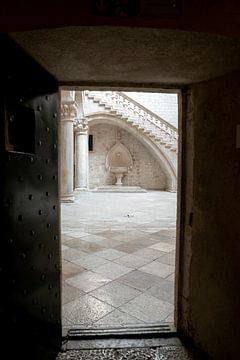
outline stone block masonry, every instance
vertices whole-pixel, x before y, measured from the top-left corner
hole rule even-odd
[[[130,186],[140,186],[146,189],[157,190],[165,190],[167,182],[166,176],[157,160],[151,155],[146,147],[128,132],[114,125],[98,124],[90,127],[89,134],[93,134],[93,151],[89,153],[89,185],[90,189],[95,187],[114,184],[115,182],[114,176],[106,170],[106,157],[108,152],[117,141],[119,141],[129,149],[133,160],[133,168],[123,179],[123,185]]]

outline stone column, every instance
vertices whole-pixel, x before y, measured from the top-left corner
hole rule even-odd
[[[74,202],[73,187],[74,165],[74,137],[73,127],[77,114],[76,108],[75,101],[68,101],[66,102],[62,101],[61,108],[61,163],[60,167],[61,171],[60,187],[61,191],[61,202]]]
[[[79,190],[84,191],[88,190],[89,163],[88,140],[88,120],[84,119],[78,119],[75,125],[75,190]]]

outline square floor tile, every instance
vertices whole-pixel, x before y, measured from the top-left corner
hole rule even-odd
[[[134,289],[133,288],[118,282],[117,281],[113,281],[113,282],[107,284],[91,292],[91,295],[115,307],[120,307],[118,306],[122,305],[128,301],[141,294],[142,293],[138,290]]]
[[[92,235],[92,234],[87,236],[81,237],[81,240],[93,243],[100,243],[103,239],[104,241],[105,237],[97,235]]]
[[[67,245],[72,248],[85,252],[88,254],[95,253],[95,252],[103,250],[106,247],[101,246],[100,243],[93,243],[81,240],[82,239],[76,239],[68,241]]]
[[[62,233],[61,234],[61,242],[64,244],[66,244],[68,241],[74,239],[72,237],[66,234]]]
[[[96,224],[93,224],[89,227],[88,225],[88,232],[91,234],[96,234],[98,235],[99,233],[99,236],[103,236],[100,234],[102,233],[109,230],[108,227],[104,226],[95,227],[94,225]]]
[[[165,254],[164,252],[153,249],[147,247],[142,249],[141,249],[133,253],[133,255],[140,257],[146,258],[152,260],[154,260]]]
[[[102,286],[111,281],[111,279],[107,277],[96,273],[91,271],[87,271],[70,278],[68,278],[65,282],[70,285],[74,286],[85,292],[89,292],[101,286]]]
[[[150,274],[158,276],[162,278],[165,278],[170,275],[174,272],[174,266],[169,265],[160,263],[159,261],[154,261],[150,263],[143,266],[144,267],[139,268],[140,271]]]
[[[152,249],[164,252],[173,252],[171,251],[175,250],[175,246],[174,244],[170,244],[163,242],[159,242],[149,247]]]
[[[155,284],[159,281],[159,277],[158,277],[154,275],[148,274],[138,270],[135,270],[119,278],[118,281],[141,291],[145,291],[146,290]]]
[[[156,232],[153,234],[151,234],[151,237],[158,239],[161,242],[175,243],[176,241],[176,234],[175,229],[173,232],[169,230],[162,230],[158,232]]]
[[[86,256],[86,253],[82,251],[76,249],[70,248],[66,250],[65,250],[62,252],[63,258],[64,259],[68,261],[69,261],[80,258]]]
[[[153,234],[157,233],[158,232],[163,228],[161,227],[156,227],[147,225],[145,226],[141,226],[141,231],[146,233]]]
[[[74,325],[69,319],[65,317],[64,313],[64,309],[63,307],[62,319],[61,317],[62,325],[62,332],[66,334],[67,336],[68,330],[68,329],[73,327]]]
[[[138,230],[127,230],[129,231],[124,231],[123,233],[118,235],[113,238],[115,239],[123,242],[127,242],[146,235],[144,233]]]
[[[125,255],[126,255],[126,253],[115,249],[106,249],[95,253],[95,255],[103,258],[109,260],[113,260]]]
[[[102,240],[99,244],[104,248],[110,248],[115,249],[119,246],[123,244],[127,244],[125,243],[115,239],[107,238],[104,240]]]
[[[144,246],[139,244],[140,243],[136,244],[132,244],[132,242],[125,242],[120,245],[116,247],[116,250],[118,250],[131,254],[129,253],[133,253],[139,250],[144,248]]]
[[[175,271],[174,273],[167,277],[166,276],[166,280],[174,283],[175,281]]]
[[[91,324],[104,316],[114,310],[114,308],[107,304],[89,295],[85,295],[78,299],[70,302],[63,306],[63,310],[65,319],[69,322],[75,325]]]
[[[96,325],[115,327],[130,325],[135,325],[144,324],[144,322],[132,316],[131,315],[117,309],[115,309],[115,310],[101,318],[101,319],[95,322]]]
[[[168,315],[164,320],[165,323],[169,323],[174,324],[175,320],[174,315],[174,311]]]
[[[114,260],[114,262],[119,264],[124,265],[133,269],[137,269],[142,266],[150,262],[152,260],[141,257],[136,256],[132,254],[128,254],[126,255]]]
[[[67,232],[65,232],[65,234],[73,238],[77,237],[78,238],[84,237],[89,235],[89,233],[81,231],[80,229],[80,231],[75,229],[76,230],[71,230]]]
[[[119,308],[119,309],[147,323],[158,323],[164,320],[168,316],[172,313],[173,309],[173,305],[162,301],[152,296],[144,294],[141,294],[135,298]]]
[[[68,283],[64,283],[63,287],[62,288],[62,303],[65,304],[69,302],[77,299],[86,294],[81,290],[77,288],[67,284]]]
[[[121,234],[121,232],[120,231],[108,230],[107,231],[99,232],[99,235],[107,238],[112,238]]]
[[[170,265],[175,266],[175,251],[174,251],[167,253],[156,260],[162,263],[164,263]]]
[[[85,268],[79,265],[74,264],[71,262],[63,260],[62,265],[62,273],[64,278],[75,275],[75,274],[83,272],[85,269]]]
[[[128,243],[132,244],[136,244],[140,245],[144,247],[149,247],[157,243],[159,240],[149,237],[151,236],[147,237],[145,234],[145,236],[132,240]]]
[[[113,280],[114,280],[125,274],[132,271],[132,269],[112,262],[101,266],[94,269],[92,270],[95,272]]]
[[[163,301],[171,303],[173,306],[174,302],[174,285],[173,283],[166,280],[162,280],[164,281],[155,285],[146,291],[145,294],[147,294],[155,297]]]
[[[72,260],[73,263],[83,266],[85,269],[90,270],[102,265],[108,263],[109,261],[105,259],[98,256],[93,255],[89,255],[85,256],[75,260]]]

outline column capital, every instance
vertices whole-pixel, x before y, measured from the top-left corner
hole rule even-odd
[[[63,102],[61,105],[61,121],[66,121],[74,122],[77,116],[77,106],[76,102]]]
[[[85,118],[81,118],[77,119],[74,125],[74,129],[77,134],[86,134],[87,136],[88,130],[88,120]]]

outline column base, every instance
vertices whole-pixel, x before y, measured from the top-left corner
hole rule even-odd
[[[84,192],[89,191],[89,189],[85,187],[78,187],[74,189],[74,192]]]
[[[72,203],[76,200],[75,199],[74,195],[70,194],[72,195],[61,195],[60,198],[60,202],[63,203]]]

